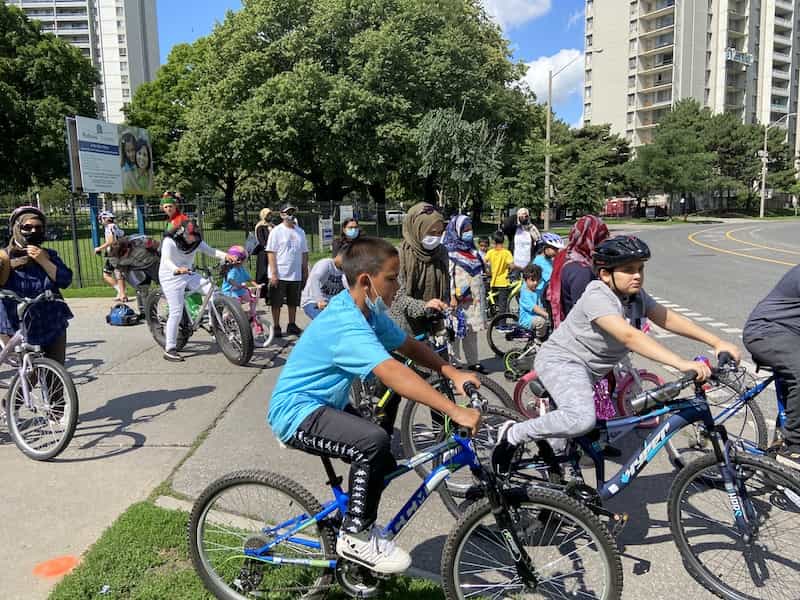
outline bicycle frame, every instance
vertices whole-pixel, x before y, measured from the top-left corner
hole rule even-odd
[[[419,509],[444,481],[454,472],[464,467],[475,469],[480,468],[473,450],[468,439],[454,434],[448,439],[400,464],[398,469],[386,477],[384,482],[386,488],[394,480],[414,470],[416,466],[432,461],[458,448],[458,452],[450,456],[427,477],[404,505],[385,527],[382,533],[387,539],[394,539],[410,521]],[[285,542],[321,551],[320,542],[297,536],[304,530],[338,512],[343,516],[346,511],[350,496],[341,489],[341,481],[331,470],[328,482],[335,498],[324,504],[322,511],[314,515],[302,514],[274,526],[263,529],[263,533],[268,536],[277,535],[273,540],[259,548],[244,550],[245,556],[270,564],[291,564],[327,568],[335,568],[337,559],[326,560],[264,556],[276,546]]]
[[[22,360],[17,369],[18,374],[21,384],[25,406],[30,409],[33,406],[30,398],[30,389],[27,378],[23,375],[31,369],[30,359],[31,353],[37,353],[41,351],[40,347],[27,344],[23,324],[20,322],[21,327],[4,346],[0,352],[0,364],[7,364],[9,355],[16,348],[20,346],[25,350],[30,350],[22,353]]]

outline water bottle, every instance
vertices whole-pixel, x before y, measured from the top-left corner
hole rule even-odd
[[[185,300],[186,307],[188,311],[190,317],[192,321],[196,320],[203,302],[203,296],[197,292],[193,292],[186,295]]]

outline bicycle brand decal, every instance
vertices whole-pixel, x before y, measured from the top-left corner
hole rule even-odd
[[[647,443],[642,451],[632,464],[621,476],[622,483],[626,484],[654,457],[667,441],[670,425],[667,421],[662,428],[654,438]]]
[[[429,475],[426,479],[405,505],[387,526],[385,531],[390,532],[394,535],[398,535],[403,528],[411,519],[433,491],[437,488],[441,481],[448,477],[451,473],[449,469],[445,467],[441,467]]]
[[[509,530],[503,529],[501,532],[505,544],[514,562],[519,562],[521,559],[521,552],[514,540],[513,536]]]

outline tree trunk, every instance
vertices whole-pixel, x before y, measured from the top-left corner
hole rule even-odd
[[[482,223],[483,199],[480,195],[476,195],[473,200],[472,207],[471,216],[473,224],[473,230]]]
[[[380,183],[372,183],[367,186],[368,193],[372,198],[376,207],[376,213],[377,225],[380,227],[387,227],[386,216],[386,188]]]
[[[234,196],[237,184],[236,177],[232,174],[228,174],[225,179],[224,184],[224,223],[227,228],[233,228],[235,224],[235,217]]]
[[[429,175],[425,180],[424,185],[424,201],[430,204],[437,205],[437,197],[436,190],[435,179],[433,175]]]

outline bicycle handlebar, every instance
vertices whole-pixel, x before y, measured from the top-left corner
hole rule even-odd
[[[58,298],[51,290],[46,290],[35,297],[32,298],[22,297],[12,291],[2,289],[0,292],[0,298],[5,298],[10,299],[18,303],[17,310],[18,319],[22,320],[25,311],[31,306],[37,303],[45,301],[50,301],[63,302],[62,298]]]

